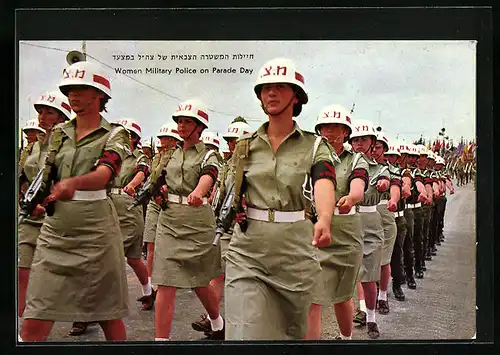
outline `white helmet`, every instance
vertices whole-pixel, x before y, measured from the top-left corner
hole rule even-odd
[[[151,140],[151,138],[149,137],[147,137],[143,140],[142,145],[143,148],[147,147],[152,149]]]
[[[416,145],[417,150],[419,153],[419,155],[424,155],[429,157],[430,150],[429,152],[426,147],[422,144],[417,144],[419,145]]]
[[[158,138],[163,137],[171,137],[179,141],[183,141],[183,140],[180,136],[178,131],[178,127],[176,123],[174,122],[169,122],[169,123],[162,126],[158,132],[157,136]]]
[[[204,132],[201,137],[202,142],[205,144],[209,144],[215,146],[219,151],[220,147],[220,142],[219,137],[217,132],[212,132],[208,131],[210,132]]]
[[[351,115],[349,110],[344,107],[340,105],[335,104],[324,107],[320,112],[317,118],[315,129],[316,133],[319,134],[319,126],[323,124],[330,124],[332,123],[344,125],[348,128],[348,134],[350,135],[352,132],[351,119]]]
[[[25,126],[22,129],[24,133],[27,130],[37,130],[43,133],[46,133],[45,129],[39,127],[39,123],[37,119],[33,119],[35,120],[30,120],[26,122]]]
[[[439,156],[437,157],[436,158],[436,163],[434,164],[439,165],[437,164],[445,165],[445,161],[444,158],[443,158]]]
[[[409,154],[412,155],[420,156],[420,153],[416,145],[414,144],[410,144],[409,147]]]
[[[224,139],[235,138],[240,138],[243,134],[247,134],[250,133],[251,129],[249,125],[247,123],[243,122],[234,122],[229,125],[226,132],[223,136]]]
[[[428,159],[431,159],[436,161],[436,156],[437,154],[431,151],[428,151]]]
[[[304,104],[308,103],[308,97],[304,85],[304,78],[296,69],[295,63],[291,60],[284,58],[276,58],[269,61],[264,64],[259,71],[257,80],[254,87],[254,91],[260,100],[261,85],[275,83],[286,83],[297,87],[297,98],[299,99],[299,103]]]
[[[391,139],[387,141],[389,141],[388,148],[388,150],[383,154],[387,155],[394,155],[401,156],[400,147],[400,143],[395,139]]]
[[[367,120],[357,119],[359,120],[354,120],[352,124],[352,132],[349,138],[349,142],[351,142],[353,138],[367,136],[371,136],[375,138],[373,139],[377,139],[377,133],[374,127],[373,123]]]
[[[209,116],[207,111],[203,102],[197,99],[190,99],[180,103],[177,109],[172,116],[173,120],[177,123],[179,116],[190,117],[195,119],[201,123],[207,128],[208,124]]]
[[[398,150],[400,153],[401,154],[410,154],[410,150],[411,150],[409,146],[406,141],[406,139],[402,138],[400,139],[399,139],[397,144]]]
[[[129,118],[126,118],[116,121],[117,124],[121,124],[122,125],[129,131],[133,132],[141,138],[141,128],[137,122],[133,119]]]
[[[48,106],[54,108],[58,110],[69,120],[71,117],[71,107],[68,102],[67,98],[58,91],[54,91],[52,92],[48,92],[41,95],[34,105],[35,110],[38,112],[40,105]]]
[[[93,63],[86,61],[79,61],[66,68],[63,72],[63,77],[59,85],[61,91],[66,97],[68,94],[69,86],[76,85],[84,85],[93,87],[100,90],[110,98],[111,98],[111,90],[109,77],[104,73],[103,68]]]
[[[389,141],[384,132],[382,131],[378,131],[376,135],[378,135],[377,136],[376,140],[381,142],[383,143],[386,150],[386,151],[389,150]]]

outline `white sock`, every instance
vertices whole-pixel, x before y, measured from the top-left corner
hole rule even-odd
[[[352,334],[348,336],[344,336],[341,332],[340,335],[340,336],[342,340],[352,340]]]
[[[170,339],[168,338],[156,338],[155,336],[155,341],[170,341]]]
[[[213,331],[217,331],[222,330],[224,325],[224,321],[222,317],[220,315],[214,320],[212,320],[209,315],[208,318],[209,319],[211,324],[211,328]]]
[[[363,299],[359,301],[359,306],[360,310],[366,313],[367,311],[366,304],[364,299]]]
[[[373,309],[374,310],[367,309],[367,323],[370,322],[376,323],[375,316],[375,310]]]
[[[378,300],[388,301],[387,300],[387,290],[385,291],[379,290]]]
[[[148,296],[151,295],[152,291],[151,285],[149,279],[148,282],[146,285],[142,285],[143,293],[144,296]]]
[[[23,342],[22,338],[21,337],[19,333],[18,335],[18,342]]]

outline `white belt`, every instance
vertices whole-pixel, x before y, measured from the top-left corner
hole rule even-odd
[[[358,206],[358,211],[361,213],[365,213],[376,212],[377,210],[376,205],[372,206]]]
[[[111,188],[110,191],[111,194],[122,195],[127,193],[122,189],[120,188]]]
[[[106,190],[86,191],[79,190],[75,190],[75,192],[72,198],[72,200],[79,201],[91,201],[104,200],[108,197],[107,196]]]
[[[294,222],[306,219],[304,210],[298,211],[293,211],[289,212],[270,210],[264,210],[248,207],[246,214],[248,218],[256,220],[272,222],[280,223],[283,222]]]
[[[394,217],[403,217],[404,215],[404,211],[400,211],[398,212],[394,212]]]
[[[419,202],[420,203],[412,204],[408,204],[407,203],[406,208],[411,209],[417,208],[421,207],[421,203]]]
[[[377,204],[379,205],[383,205],[388,203],[388,200],[379,200],[381,201]]]
[[[188,205],[187,197],[185,196],[184,196],[173,194],[167,193],[168,202],[178,203],[179,204]],[[202,199],[202,204],[204,205],[208,204],[207,198],[205,197],[203,198]]]
[[[354,215],[356,212],[356,206],[353,206],[349,212],[344,214],[340,214],[339,209],[338,207],[335,207],[334,211],[334,215],[342,216],[349,215]]]

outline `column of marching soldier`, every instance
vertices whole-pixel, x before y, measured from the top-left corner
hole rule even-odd
[[[192,322],[192,327],[212,340],[319,339],[321,334],[321,310],[324,305],[333,304],[340,332],[336,339],[351,339],[353,325],[365,326],[371,339],[381,336],[374,313],[389,314],[388,286],[391,275],[393,296],[397,301],[405,301],[402,284],[414,290],[441,243],[447,190],[455,192],[443,158],[423,147],[398,139],[390,139],[369,120],[352,119],[352,112],[338,104],[326,106],[317,116],[314,134],[300,129],[294,119],[308,101],[304,78],[290,59],[275,58],[262,66],[253,90],[269,120],[253,131],[242,116],[230,123],[222,136],[229,146],[229,156],[221,157],[218,133],[207,132],[209,116],[203,102],[194,98],[181,103],[158,133],[157,151],[147,142],[140,143],[142,131],[138,121],[128,118],[111,123],[100,115],[111,96],[110,80],[99,66],[83,60],[66,67],[58,90],[42,95],[34,105],[39,119],[23,128],[29,142],[19,157],[20,215],[18,230],[18,317],[23,319],[19,341],[46,341],[54,321],[74,321],[70,335],[83,334],[89,325],[99,323],[107,340],[126,340],[123,318],[128,314],[128,291],[123,260],[132,268],[143,288],[139,300],[143,311],[155,309],[155,341],[169,340],[177,288],[193,288],[207,312]],[[225,318],[218,311],[223,292],[225,301]],[[360,307],[354,311],[354,295],[357,291]]]

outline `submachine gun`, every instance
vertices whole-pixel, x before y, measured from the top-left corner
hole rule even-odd
[[[48,182],[44,181],[45,168],[41,168],[29,186],[22,199],[20,203],[20,211],[19,213],[18,224],[21,224],[24,220],[26,218],[32,214],[38,204],[41,204],[45,198],[49,195],[52,177]],[[54,214],[54,203],[49,203],[49,205],[45,207],[46,209],[46,214],[50,216]]]
[[[237,212],[234,206],[235,190],[235,182],[231,181],[229,188],[226,193],[219,212],[216,222],[215,237],[213,242],[213,246],[217,246],[219,240],[222,235],[230,229]],[[245,220],[239,223],[242,231],[245,231],[247,227],[247,221]],[[238,208],[241,212],[243,209]]]

